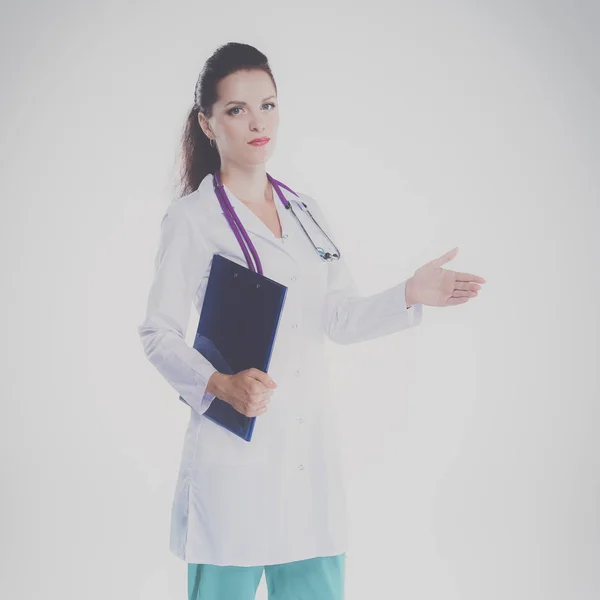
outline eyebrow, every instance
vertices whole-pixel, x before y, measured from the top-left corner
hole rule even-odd
[[[231,104],[234,104],[247,105],[247,103],[242,101],[230,101],[224,106],[226,107]],[[274,94],[263,99],[262,102],[263,102],[271,98],[275,98],[276,97]]]

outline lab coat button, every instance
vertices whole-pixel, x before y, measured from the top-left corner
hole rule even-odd
[[[304,423],[304,419],[300,417],[299,419],[298,417],[298,421],[300,424]]]
[[[299,470],[303,470],[304,469],[304,465],[300,464],[298,467]]]
[[[297,370],[293,373],[297,376],[301,375],[300,374],[300,371],[298,370]]]
[[[297,279],[297,277],[296,276],[292,276],[291,279],[292,281],[296,281]]]
[[[285,235],[284,233],[282,237],[284,238],[288,238],[288,234],[286,233]]]
[[[295,322],[292,326],[292,328],[297,328],[298,326]]]

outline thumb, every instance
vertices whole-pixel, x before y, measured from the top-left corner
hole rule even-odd
[[[454,258],[458,252],[458,246],[443,255],[438,258],[431,261],[431,264],[436,267],[439,267],[445,264]]]
[[[252,368],[248,374],[262,383],[267,387],[272,388],[277,387],[277,384],[273,380],[270,375],[260,370],[261,369]]]

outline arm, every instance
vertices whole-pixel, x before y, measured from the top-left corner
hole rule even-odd
[[[367,296],[361,296],[342,253],[342,257],[328,264],[327,292],[323,315],[325,332],[332,341],[342,344],[356,343],[376,338],[419,325],[422,319],[422,304],[409,304],[411,301],[406,291],[409,278],[381,292]],[[312,214],[329,236],[335,241],[335,238],[328,223],[315,200],[309,197],[303,196]]]
[[[155,259],[154,279],[150,288],[145,319],[138,329],[145,353],[150,361],[167,381],[180,395],[180,399],[201,415],[207,410],[215,396],[208,389],[216,392],[217,370],[203,355],[185,342],[185,334],[189,320],[192,301],[211,258],[207,244],[202,237],[194,234],[191,221],[176,202],[169,207],[161,222],[159,247]]]

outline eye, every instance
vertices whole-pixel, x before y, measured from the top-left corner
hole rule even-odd
[[[229,115],[235,116],[236,115],[240,113],[233,113],[234,110],[241,110],[242,107],[237,106],[239,107],[234,107],[227,111]],[[275,103],[269,102],[262,105],[265,106],[269,105],[272,106],[274,108],[276,107]]]

